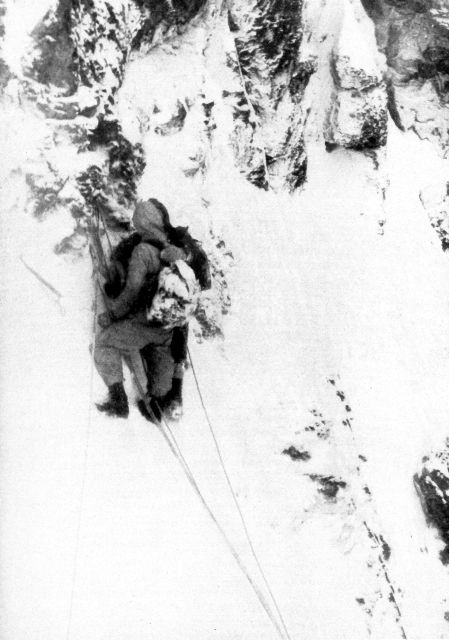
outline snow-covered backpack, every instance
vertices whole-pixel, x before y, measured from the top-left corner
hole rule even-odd
[[[187,256],[187,262],[192,269],[200,286],[201,290],[206,290],[211,288],[211,278],[209,262],[206,253],[199,242],[192,238],[186,227],[172,227],[170,231],[170,236],[169,240],[171,244],[183,249]],[[113,251],[110,257],[110,263],[108,271],[108,280],[105,285],[104,289],[108,297],[115,298],[121,293],[126,283],[129,262],[134,249],[142,240],[142,236],[136,232],[121,241]],[[160,250],[163,249],[163,245],[154,241],[146,241]]]
[[[209,261],[206,253],[199,242],[192,237],[189,232],[188,227],[179,227],[172,227],[169,232],[169,243],[175,246],[182,248],[187,256],[187,264],[191,267],[200,286],[201,290],[206,290],[211,288],[211,277]]]
[[[142,288],[135,308],[145,308],[147,317],[152,324],[169,329],[186,325],[197,308],[200,292],[211,287],[211,281],[209,263],[207,256],[200,243],[192,238],[186,227],[171,227],[169,234],[170,246],[182,249],[181,255],[185,255],[185,260],[166,260],[170,263],[161,269],[158,275],[150,277]],[[116,298],[122,291],[126,283],[129,262],[134,248],[143,241],[154,246],[161,251],[161,255],[163,262],[164,244],[151,240],[143,240],[140,234],[134,233],[122,241],[112,252],[108,281],[105,285],[105,293],[112,298]]]
[[[200,292],[200,286],[193,270],[184,260],[178,259],[162,269],[159,274],[157,290],[153,297],[146,314],[148,321],[166,329],[172,329],[187,324],[197,308]]]
[[[147,321],[169,329],[186,325],[197,309],[201,290],[210,289],[211,281],[208,258],[200,243],[192,238],[187,227],[171,227],[169,234],[169,241],[171,246],[181,249],[185,259],[177,259],[169,262],[169,266],[163,267],[159,274],[156,292],[152,296],[151,304],[147,311]],[[169,250],[165,250],[160,253],[162,261],[166,259],[164,255]]]

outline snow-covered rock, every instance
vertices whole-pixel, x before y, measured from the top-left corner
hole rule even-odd
[[[130,53],[133,40],[141,27],[142,15],[140,10],[133,0],[115,0],[111,1],[103,0],[94,3],[89,0],[76,0],[71,6],[71,24],[70,35],[74,48],[74,64],[76,76],[80,84],[90,87],[99,103],[100,112],[110,112],[114,99],[114,95],[121,84],[124,67]]]
[[[257,1],[233,0],[229,6],[228,23],[234,42],[235,51],[229,57],[235,76],[240,77],[239,108],[235,110],[237,132],[235,142],[242,138],[247,141],[242,145],[235,144],[237,162],[246,168],[248,180],[263,188],[288,186],[292,190],[302,185],[306,177],[307,160],[305,155],[303,135],[304,117],[301,101],[311,75],[315,69],[314,61],[310,59],[301,59],[300,50],[303,35],[302,12],[303,0],[297,0],[281,5],[273,0],[262,3]]]
[[[376,149],[386,144],[386,123],[387,119],[386,96],[384,89],[377,88],[361,95],[354,92],[343,91],[334,94],[332,107],[331,107],[325,132],[325,136],[328,143],[359,150],[368,149]]]
[[[435,527],[445,546],[440,553],[441,560],[445,565],[449,565],[449,441],[446,448],[434,452],[430,455],[425,457],[423,461],[423,467],[415,477],[415,485],[421,500],[424,511],[429,524]]]
[[[355,149],[375,149],[383,146],[386,141],[387,111],[387,96],[384,80],[385,66],[376,46],[373,26],[357,5],[346,0],[344,7],[344,15],[340,31],[332,55],[332,66],[336,90],[332,97],[332,102],[325,127],[325,138],[328,143]]]
[[[75,48],[71,38],[71,0],[63,0],[53,4],[40,22],[35,26],[30,35],[31,43],[22,62],[24,69],[25,75],[33,79],[48,88],[57,87],[62,95],[67,96],[72,94],[76,91],[77,83],[73,73],[73,59]]]
[[[389,107],[390,113],[398,126],[414,130],[421,138],[431,140],[443,154],[447,153],[449,141],[445,123],[449,117],[448,108],[448,93],[449,67],[447,62],[449,50],[449,33],[447,19],[447,2],[388,2],[381,0],[374,2],[366,0],[365,4],[376,26],[376,34],[379,48],[385,53],[388,65],[389,91]]]
[[[360,10],[356,13],[356,9],[353,4],[346,3],[344,7],[344,15],[338,39],[332,53],[332,58],[337,86],[342,89],[354,89],[359,91],[380,86],[383,82],[385,71],[385,63],[384,58],[378,51],[376,46],[373,25],[369,24]]]
[[[420,193],[420,199],[432,225],[436,231],[440,239],[443,250],[447,251],[449,247],[449,183],[438,183],[426,186]]]

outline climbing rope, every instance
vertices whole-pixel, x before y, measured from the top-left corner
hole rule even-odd
[[[248,527],[224,461],[222,454],[213,426],[206,407],[193,361],[189,348],[187,351],[199,398],[216,450],[223,473],[235,506],[237,510],[242,527],[252,555],[255,561],[263,581],[270,596],[272,602],[281,622],[286,637],[290,640],[290,635],[284,619],[277,601],[271,588],[265,573],[262,567],[249,533]]]
[[[262,592],[255,582],[237,551],[227,535],[201,491],[190,467],[184,456],[173,432],[159,407],[162,417],[160,421],[156,417],[150,405],[144,390],[131,366],[134,379],[140,395],[144,402],[147,410],[168,446],[184,473],[187,480],[200,501],[206,512],[219,532],[237,565],[249,583],[261,605],[277,632],[281,640],[286,637],[290,640],[290,636],[283,631],[272,611],[270,606]]]
[[[104,217],[100,212],[100,208],[99,208],[98,204],[95,204],[95,209],[97,221],[97,228],[99,233],[100,225],[100,220],[103,227],[108,244],[110,252],[112,252],[113,248],[111,240],[107,229],[106,224]]]
[[[89,395],[89,400],[88,415],[86,433],[86,441],[84,454],[82,478],[79,503],[78,508],[78,516],[72,579],[68,620],[66,634],[66,640],[70,640],[72,625],[74,599],[78,573],[78,563],[80,547],[82,518],[85,496],[89,450],[91,436],[92,418],[93,392],[94,361],[93,356],[96,338],[96,321],[98,301],[97,288],[95,288],[93,307],[92,342],[92,350],[90,370]]]
[[[278,621],[263,593],[251,576],[243,561],[203,495],[188,463],[185,458],[172,430],[162,413],[162,420],[158,421],[150,405],[146,394],[132,366],[128,363],[140,396],[144,402],[147,410],[177,461],[180,465],[188,481],[208,515],[218,530],[235,561],[241,571],[249,583],[262,607],[282,640],[291,640],[277,606],[275,605],[279,617],[282,622],[282,628]],[[93,262],[96,283],[104,299],[105,296],[97,272],[99,258],[95,259],[95,249],[91,246],[91,254]],[[225,465],[220,452],[221,465]],[[270,597],[274,599],[271,591],[268,586]],[[262,574],[260,563],[256,560]],[[98,221],[102,214],[98,214]],[[89,404],[92,405],[92,397]],[[218,449],[218,442],[215,443]],[[228,480],[230,485],[229,475]]]
[[[99,268],[96,259],[99,260],[96,251],[94,240],[94,234],[96,234],[99,240],[100,218],[100,214],[97,208],[96,215],[96,227],[92,222],[89,226],[89,249],[92,261],[93,269],[92,275],[95,282],[93,308],[93,319],[91,337],[91,341],[92,349],[90,365],[89,401],[86,435],[86,441],[84,455],[82,477],[79,503],[78,508],[78,516],[73,570],[66,635],[66,640],[70,640],[72,627],[73,613],[76,586],[78,574],[78,563],[81,537],[82,517],[85,497],[87,473],[92,424],[93,390],[94,368],[94,355],[96,339],[96,321],[98,309],[98,289],[104,295],[98,275]],[[102,256],[107,271],[108,270],[104,254]],[[106,236],[107,231],[105,227]]]

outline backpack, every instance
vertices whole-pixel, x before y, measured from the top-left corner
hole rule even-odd
[[[108,297],[114,299],[118,297],[122,291],[126,283],[128,268],[132,253],[135,247],[141,242],[142,238],[136,231],[126,238],[121,240],[119,244],[114,248],[110,256],[110,262],[108,270],[108,277],[104,287],[105,292]]]
[[[147,320],[152,324],[169,329],[186,325],[196,309],[199,302],[200,286],[193,270],[184,260],[177,260],[164,268],[159,273],[157,290],[146,313]]]
[[[199,242],[192,238],[186,227],[172,227],[169,234],[169,243],[184,250],[187,260],[177,260],[169,265],[162,268],[157,276],[151,276],[139,295],[136,307],[146,309],[147,319],[151,324],[169,329],[186,325],[196,309],[198,302],[200,291],[211,287],[211,281],[208,257]],[[114,298],[120,294],[126,282],[129,262],[134,248],[143,241],[162,249],[163,245],[154,241],[144,241],[139,233],[133,233],[127,238],[121,241],[111,254],[110,278],[105,287],[105,292],[109,297]]]

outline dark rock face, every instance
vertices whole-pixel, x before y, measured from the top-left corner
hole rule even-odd
[[[115,184],[116,199],[119,204],[126,207],[131,205],[134,201],[136,197],[136,182],[142,174],[145,167],[143,149],[141,144],[131,144],[122,134],[120,125],[115,121],[109,121],[101,120],[94,134],[98,137],[99,131],[104,131],[108,127],[114,131],[113,136],[109,135],[106,143],[108,151],[108,168],[110,177]]]
[[[137,48],[143,41],[150,43],[158,26],[163,25],[163,31],[169,33],[171,28],[179,30],[205,5],[205,0],[190,2],[177,1],[173,3],[126,0],[120,10],[115,8],[106,0],[60,0],[56,9],[49,12],[32,34],[36,43],[27,72],[32,81],[27,88],[27,97],[36,103],[46,116],[60,122],[59,129],[69,134],[73,142],[82,150],[106,150],[107,162],[100,167],[93,165],[75,178],[75,188],[80,197],[66,199],[62,192],[62,178],[56,175],[50,183],[38,175],[28,175],[28,182],[35,201],[34,214],[41,216],[61,205],[68,206],[77,224],[73,237],[63,240],[57,250],[63,252],[78,244],[78,235],[84,233],[85,224],[94,211],[95,207],[99,207],[107,224],[113,228],[126,228],[129,224],[129,209],[133,206],[136,196],[136,186],[145,166],[142,145],[130,143],[122,134],[120,126],[112,113],[116,93],[122,82],[125,65],[133,48]],[[160,134],[168,134],[181,127],[186,114],[184,107],[180,105],[179,112]],[[79,116],[83,116],[86,120],[79,122]]]
[[[78,85],[83,85],[95,89],[98,95],[99,111],[109,113],[114,102],[114,96],[122,81],[125,64],[131,49],[131,44],[136,33],[140,26],[141,15],[137,8],[132,13],[132,8],[127,12],[116,12],[110,4],[104,0],[95,3],[91,0],[72,0],[71,13],[71,29],[70,36],[74,44],[73,63],[74,72]]]
[[[173,0],[169,3],[164,0],[134,0],[135,5],[141,9],[143,18],[141,26],[134,38],[132,46],[137,49],[143,45],[152,42],[156,32],[156,29],[161,28],[166,32],[173,28],[178,32],[196,16],[207,4],[207,0]]]
[[[397,8],[404,8],[412,11],[417,13],[421,13],[426,11],[426,5],[423,1],[419,0],[385,0],[386,4],[390,5]]]
[[[32,81],[27,88],[27,97],[35,102],[48,118],[60,122],[60,130],[70,134],[72,141],[85,150],[106,146],[110,162],[100,170],[109,186],[103,184],[102,191],[120,207],[131,207],[142,160],[142,149],[127,143],[121,133],[112,140],[99,140],[114,120],[115,96],[122,83],[125,66],[132,51],[139,48],[156,46],[166,39],[181,34],[191,20],[207,7],[207,1],[124,0],[120,8],[104,0],[60,0],[56,9],[49,12],[33,34],[36,43],[27,72]],[[232,142],[237,164],[253,184],[265,189],[276,186],[300,187],[306,179],[307,160],[304,148],[301,99],[315,66],[312,60],[299,60],[299,49],[302,38],[302,0],[287,3],[276,0],[235,0],[229,5],[228,26],[234,37],[234,49],[228,58],[241,90],[222,93],[234,116],[235,125]],[[177,111],[155,131],[161,135],[172,135],[182,130],[189,106],[185,101],[179,101]],[[206,135],[212,145],[214,123],[214,105],[204,100]],[[198,166],[187,170],[192,177],[203,168],[199,157]],[[122,213],[110,216],[122,221]],[[77,201],[75,217],[80,215]],[[91,179],[84,176],[80,184]],[[271,134],[275,123],[276,135]],[[124,168],[132,166],[129,173]]]
[[[73,93],[76,89],[76,81],[73,74],[73,65],[74,47],[70,39],[71,19],[71,0],[60,0],[56,10],[49,11],[42,21],[31,34],[36,44],[37,50],[32,59],[31,64],[26,73],[39,83],[46,85],[51,84],[62,89],[67,94]]]
[[[420,139],[432,142],[443,157],[449,152],[449,83],[449,7],[447,2],[436,0],[426,2],[382,0],[365,0],[365,4],[375,24],[378,46],[385,53],[388,69],[387,89],[388,97],[388,110],[396,126],[402,130],[412,130]],[[430,184],[420,195],[422,204],[440,239],[443,250],[449,249],[449,204],[448,193],[438,188],[435,194]]]
[[[449,564],[449,449],[447,448],[434,454],[430,457],[424,460],[424,464],[421,472],[414,477],[414,482],[428,523],[437,529],[442,540],[445,544],[444,548],[440,553],[440,557],[443,564]]]
[[[377,149],[385,145],[387,140],[387,113],[386,109],[382,109],[380,116],[367,112],[363,122],[359,139],[354,143],[349,145],[349,148],[352,148],[356,150],[371,149]]]
[[[293,0],[288,3],[278,0],[255,0],[245,9],[251,12],[253,18],[248,28],[241,29],[241,18],[244,14],[242,3],[232,1],[228,16],[228,20],[231,30],[236,34],[236,42],[243,73],[250,81],[252,73],[259,70],[258,60],[263,59],[272,76],[275,76],[286,69],[290,64],[296,60],[302,37],[302,0]]]
[[[92,216],[98,206],[103,219],[111,229],[129,229],[129,219],[128,212],[136,200],[137,182],[143,172],[145,165],[143,150],[140,144],[132,145],[123,135],[118,121],[101,118],[97,127],[93,133],[90,142],[90,149],[95,150],[100,148],[106,151],[108,156],[106,165],[101,168],[93,165],[77,177],[78,188],[86,203],[86,213]],[[79,212],[78,204],[72,212],[75,217]]]
[[[50,10],[32,34],[36,44],[27,73],[34,80],[46,87],[50,85],[60,88],[64,95],[73,95],[81,86],[93,88],[97,94],[93,109],[99,113],[110,113],[115,93],[122,83],[124,67],[131,51],[138,48],[144,43],[151,43],[157,29],[168,35],[172,29],[181,30],[199,11],[206,4],[206,0],[187,2],[180,0],[170,3],[164,1],[152,2],[145,0],[125,0],[120,10],[116,10],[107,0],[60,0],[56,10]],[[51,106],[46,105],[46,112],[51,117],[76,117],[80,111],[75,100],[68,110],[54,108],[50,114]]]
[[[362,5],[369,17],[373,19],[382,15],[383,15],[382,0],[361,0]]]
[[[378,46],[385,54],[389,72],[389,110],[395,123],[403,129],[413,129],[420,137],[434,141],[444,153],[449,143],[449,138],[446,124],[449,114],[449,10],[446,3],[439,0],[430,0],[426,2],[415,0],[364,0],[364,6],[375,23]]]
[[[249,181],[261,188],[265,189],[277,184],[279,180],[293,190],[302,185],[306,178],[307,164],[302,133],[303,127],[302,98],[310,77],[316,68],[312,60],[300,61],[299,50],[303,38],[302,17],[302,0],[297,0],[287,3],[276,0],[233,0],[230,4],[228,14],[228,25],[234,37],[235,51],[229,60],[229,65],[240,78],[243,85],[242,91],[232,97],[236,126],[234,147],[238,163],[246,166],[245,173]],[[276,136],[268,135],[267,129],[274,124],[278,132]],[[290,105],[286,117],[286,105]]]

